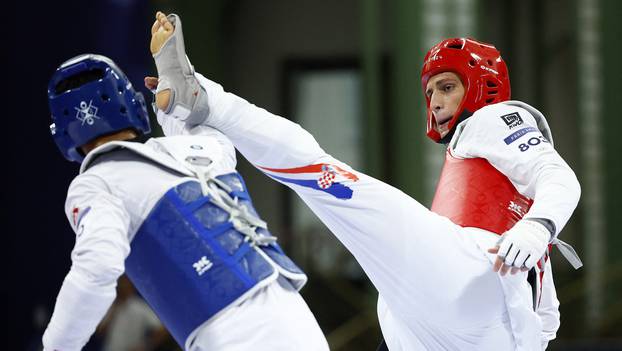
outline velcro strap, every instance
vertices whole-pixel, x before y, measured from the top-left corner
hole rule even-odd
[[[566,260],[572,265],[574,269],[578,269],[582,267],[583,263],[576,252],[572,246],[556,238],[552,240],[551,244],[556,245],[559,250]]]

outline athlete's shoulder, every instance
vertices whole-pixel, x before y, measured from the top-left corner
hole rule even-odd
[[[545,118],[538,110],[525,103],[518,101],[506,101],[500,103],[489,105],[477,110],[474,114],[459,125],[456,130],[456,134],[449,145],[456,150],[459,143],[465,145],[508,145],[525,135],[531,133],[541,133],[543,137],[548,141],[552,141],[552,136]]]
[[[547,121],[543,114],[535,108],[521,101],[507,101],[486,106],[475,112],[471,118],[467,119],[469,125],[469,129],[478,131],[478,134],[506,134],[510,131],[514,133],[520,131],[522,134],[533,131],[538,131],[542,133],[547,140],[552,141],[552,135]]]
[[[71,220],[72,216],[75,215],[76,208],[85,207],[77,204],[90,203],[93,199],[97,199],[108,192],[109,187],[105,180],[92,172],[87,172],[80,174],[73,179],[68,188],[64,207],[67,217]]]
[[[97,172],[89,170],[88,171],[80,174],[75,177],[70,184],[68,188],[68,197],[75,196],[79,196],[83,194],[90,193],[94,193],[102,191],[107,191],[109,188],[108,182]]]
[[[486,106],[476,111],[471,118],[474,123],[479,125],[491,127],[500,127],[504,129],[512,129],[527,124],[532,125],[536,123],[531,112],[525,107],[529,106],[520,102],[508,101],[510,102],[503,102]]]

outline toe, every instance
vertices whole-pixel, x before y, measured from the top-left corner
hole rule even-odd
[[[155,20],[152,26],[151,30],[151,34],[153,35],[158,31],[161,26],[159,21],[157,20]]]

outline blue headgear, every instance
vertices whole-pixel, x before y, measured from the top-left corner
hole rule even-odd
[[[129,128],[133,129],[140,134],[146,134],[150,132],[149,118],[144,97],[140,92],[135,91],[128,79],[112,60],[104,56],[92,54],[85,54],[73,58],[63,63],[53,75],[48,86],[48,92],[49,104],[52,115],[51,134],[64,157],[71,161],[81,162],[85,158],[78,148],[98,137]]]

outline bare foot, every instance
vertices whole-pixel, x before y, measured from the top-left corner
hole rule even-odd
[[[159,11],[155,15],[156,20],[154,22],[152,26],[151,33],[152,36],[150,44],[150,49],[152,54],[156,54],[161,48],[168,38],[172,36],[175,28],[170,22],[165,14]]]
[[[168,38],[172,36],[175,28],[169,21],[164,13],[158,11],[156,14],[156,20],[155,20],[151,30],[152,38],[151,36],[150,49],[152,54],[158,53]],[[159,110],[167,110],[170,102],[170,94],[171,96],[170,88],[156,93],[156,105]],[[157,86],[157,80],[153,81],[154,77],[145,77],[145,86],[151,89],[155,89]]]

